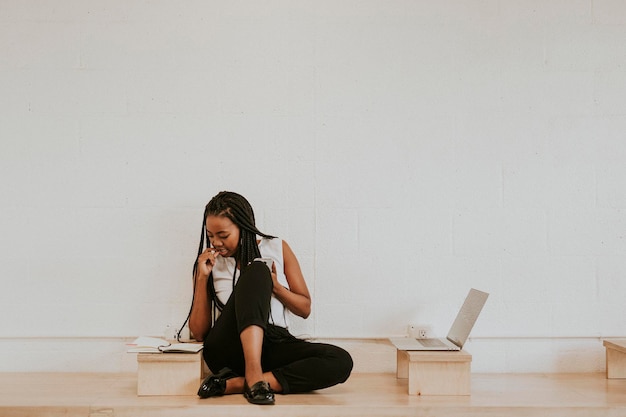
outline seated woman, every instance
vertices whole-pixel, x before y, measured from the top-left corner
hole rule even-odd
[[[252,404],[275,404],[274,393],[300,393],[329,387],[347,380],[353,368],[352,358],[346,351],[334,345],[310,342],[296,338],[288,330],[286,310],[304,318],[309,316],[311,309],[311,298],[296,256],[284,240],[262,233],[256,228],[253,209],[244,197],[236,193],[224,191],[212,198],[205,208],[203,230],[194,270],[194,298],[189,320],[190,330],[196,340],[204,342],[203,356],[213,374],[205,379],[197,394],[203,398],[240,393]],[[256,259],[268,259],[267,264]]]

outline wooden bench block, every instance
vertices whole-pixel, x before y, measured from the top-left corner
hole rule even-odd
[[[138,365],[138,382],[137,391],[139,396],[162,395],[196,395],[203,376],[203,364],[202,351],[195,353],[140,353],[137,355]]]
[[[397,378],[408,378],[408,395],[470,395],[471,355],[464,351],[445,351],[441,352],[425,351],[407,351],[397,350]]]
[[[604,340],[603,343],[606,349],[606,377],[610,379],[626,379],[626,339],[614,339],[612,340]]]

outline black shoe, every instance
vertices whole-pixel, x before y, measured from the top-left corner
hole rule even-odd
[[[244,384],[244,392],[243,394],[247,401],[252,404],[263,405],[274,405],[275,401],[274,392],[270,387],[269,383],[264,381],[260,381],[254,384],[251,388],[247,386],[247,380]]]
[[[197,395],[202,398],[214,397],[219,396],[223,396],[225,392],[226,388],[226,382],[227,380],[237,376],[233,371],[228,368],[224,368],[217,373],[217,374],[206,377],[200,386]]]

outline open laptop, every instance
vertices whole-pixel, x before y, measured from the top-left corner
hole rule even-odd
[[[461,350],[467,339],[486,301],[489,294],[472,288],[466,298],[454,321],[450,330],[446,338],[434,338],[420,339],[408,337],[391,338],[389,339],[399,350],[414,351],[457,351]]]

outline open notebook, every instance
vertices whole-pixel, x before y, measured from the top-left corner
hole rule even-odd
[[[164,339],[143,336],[134,340],[132,343],[128,344],[128,353],[196,353],[203,349],[203,344],[199,343],[175,343],[173,344]]]

